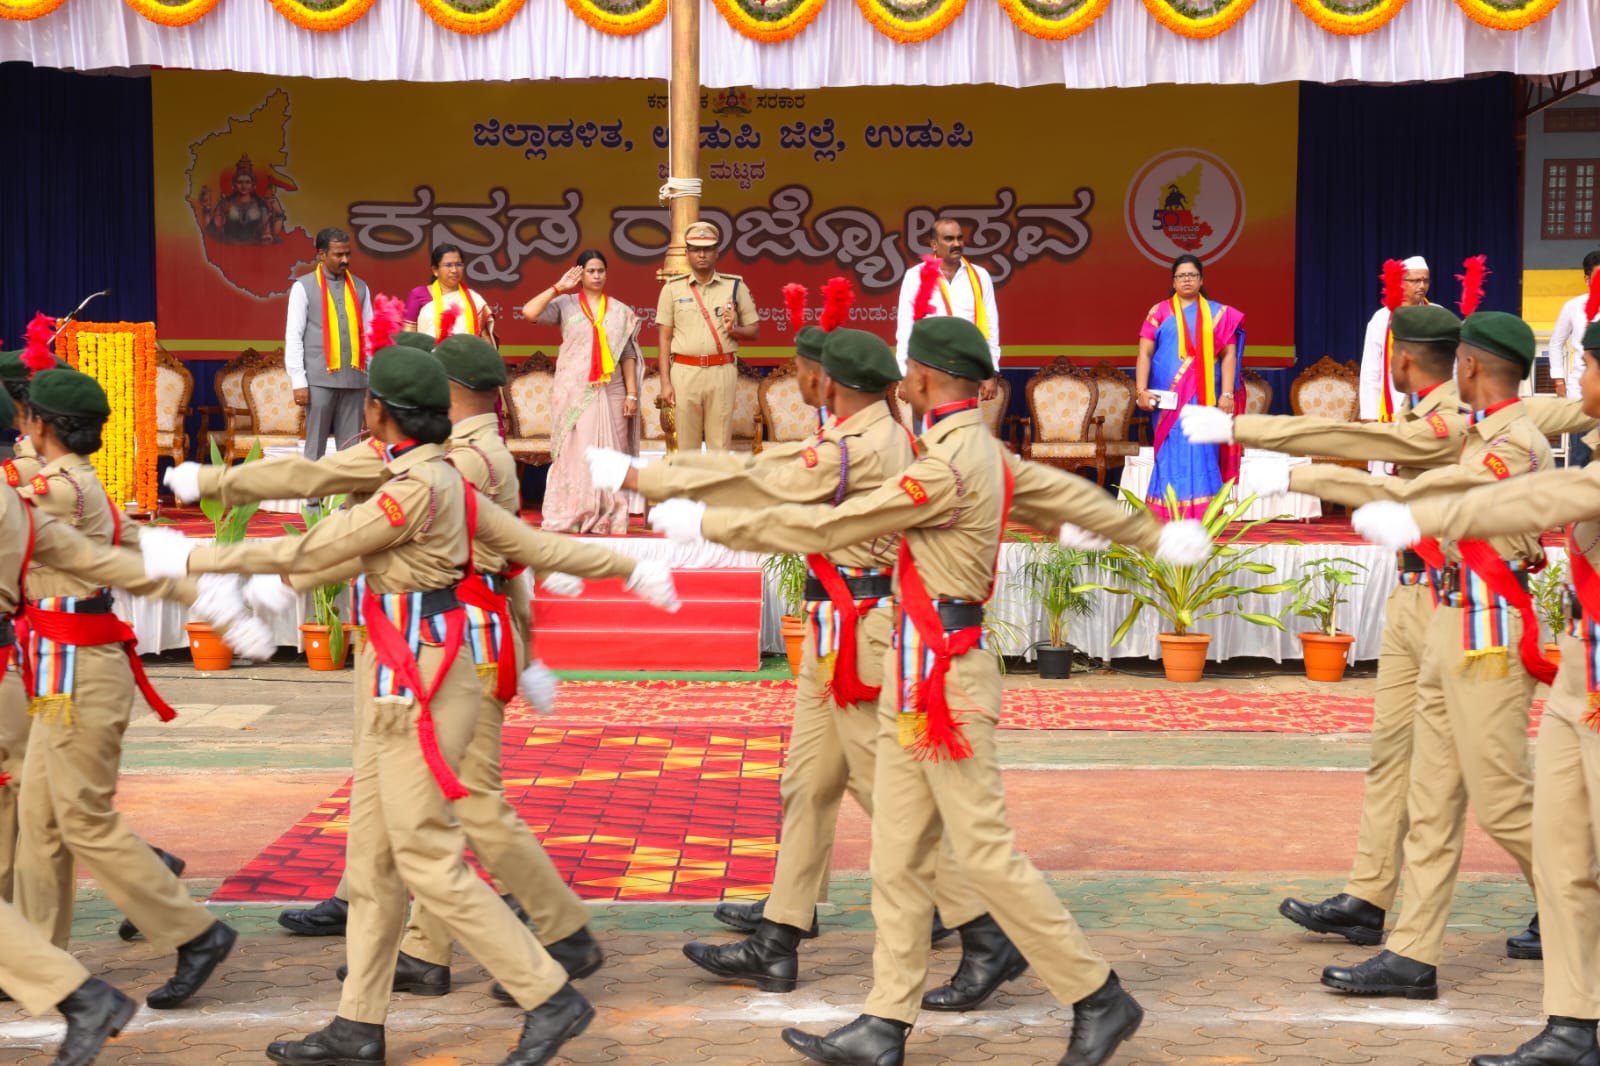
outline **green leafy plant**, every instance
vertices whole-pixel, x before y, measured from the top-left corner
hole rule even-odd
[[[802,556],[795,554],[775,554],[767,557],[762,566],[764,573],[773,579],[778,597],[786,617],[797,617],[801,614],[804,601],[804,588],[808,569]]]
[[[1367,568],[1362,564],[1349,559],[1336,557],[1312,560],[1303,564],[1301,577],[1295,582],[1296,595],[1289,608],[1295,615],[1309,619],[1317,625],[1319,631],[1329,636],[1337,635],[1336,615],[1338,607],[1348,601],[1342,592],[1359,584],[1358,573],[1365,573]]]
[[[1185,636],[1198,621],[1229,615],[1256,624],[1285,630],[1282,620],[1274,616],[1234,609],[1228,605],[1244,595],[1274,595],[1296,587],[1293,581],[1250,586],[1238,583],[1242,574],[1268,575],[1276,572],[1272,565],[1250,560],[1265,544],[1241,546],[1241,539],[1266,520],[1240,521],[1254,499],[1253,495],[1230,505],[1231,482],[1224,485],[1199,520],[1214,540],[1209,555],[1197,565],[1179,566],[1157,560],[1151,552],[1120,544],[1104,553],[1104,565],[1120,583],[1084,587],[1132,598],[1132,605],[1110,641],[1114,646],[1122,641],[1146,607],[1156,612],[1172,626],[1172,633]],[[1151,514],[1145,501],[1124,490],[1124,498],[1137,512]],[[1168,487],[1168,513],[1178,512],[1176,494]],[[1230,534],[1227,527],[1239,523]]]
[[[1093,608],[1093,601],[1089,594],[1098,586],[1078,582],[1079,568],[1097,565],[1101,553],[1065,548],[1056,539],[1039,537],[1012,530],[1009,537],[1023,546],[1023,559],[1011,578],[1011,584],[1042,610],[1047,625],[1049,647],[1065,648],[1070,618],[1089,616]]]
[[[259,509],[259,504],[254,502],[226,507],[218,500],[202,498],[199,505],[203,513],[213,524],[215,543],[219,545],[240,543],[245,539],[249,522]],[[214,439],[210,443],[211,464],[219,467],[225,465],[220,451]],[[260,441],[253,442],[244,462],[248,463],[259,459],[261,455]]]
[[[1000,616],[999,609],[1012,606],[1009,601],[993,597],[984,604],[982,628],[985,642],[995,655],[1001,674],[1007,673],[1003,648],[1022,646],[1026,644],[1027,637],[1022,628]]]
[[[1533,576],[1530,585],[1530,590],[1537,612],[1554,641],[1565,628],[1567,615],[1566,596],[1567,562],[1551,560],[1545,568]]]
[[[314,623],[328,628],[329,657],[337,664],[344,655],[345,636],[338,598],[347,586],[344,581],[323,584],[312,591]],[[344,505],[346,497],[343,493],[326,497],[319,501],[319,506],[301,507],[301,514],[306,533],[330,513]],[[303,536],[301,530],[285,523],[282,528],[288,536]]]

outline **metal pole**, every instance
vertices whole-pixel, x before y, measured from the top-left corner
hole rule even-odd
[[[699,175],[700,63],[699,0],[669,0],[672,61],[669,88],[670,139],[669,144],[669,176],[673,178],[693,178]],[[675,196],[669,200],[671,228],[671,238],[658,277],[663,278],[688,272],[684,231],[699,218],[699,196]]]

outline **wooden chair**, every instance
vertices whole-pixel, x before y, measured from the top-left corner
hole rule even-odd
[[[1010,382],[1002,378],[997,396],[993,399],[979,404],[984,420],[994,435],[1013,451],[1017,450],[1016,435],[1007,428],[1025,420],[1013,416],[1008,418],[1005,413],[1009,406],[1011,391]],[[915,437],[916,431],[910,402],[901,395],[901,386],[895,383],[887,390],[886,400],[894,417]]]
[[[761,374],[743,362],[738,361],[730,443],[730,451],[748,451],[756,455],[762,451],[763,443],[764,418],[760,401]]]
[[[1291,409],[1295,415],[1310,415],[1352,422],[1359,420],[1359,362],[1338,363],[1328,356],[1324,356],[1292,381],[1290,392]],[[1366,462],[1328,457],[1312,457],[1313,463],[1345,466],[1363,470],[1367,468]]]
[[[245,454],[234,447],[236,440],[251,433],[252,426],[244,389],[244,379],[248,370],[259,365],[282,365],[283,355],[282,348],[264,355],[252,347],[223,363],[213,378],[213,387],[218,403],[201,405],[196,408],[204,417],[201,436],[196,442],[196,459],[203,463],[210,460],[209,444],[214,441],[224,462],[231,463]],[[218,417],[223,424],[220,430],[214,427]]]
[[[813,439],[819,429],[818,408],[805,403],[801,397],[796,364],[791,362],[768,374],[758,385],[758,399],[766,441],[772,443]]]
[[[232,452],[242,458],[247,455],[253,444],[258,444],[264,449],[269,447],[304,446],[306,408],[296,405],[288,372],[281,363],[275,364],[259,364],[245,371],[243,391],[251,422],[250,430],[234,438]]]
[[[1098,387],[1094,376],[1061,356],[1032,376],[1025,385],[1029,415],[1023,419],[1021,451],[1023,458],[1049,464],[1071,471],[1096,466],[1097,443],[1090,437],[1090,428],[1098,399]]]
[[[639,403],[641,423],[641,454],[652,454],[659,450],[669,454],[677,452],[675,419],[673,408],[660,406],[661,384],[658,365],[653,359],[646,367],[639,388]]]
[[[1137,410],[1134,379],[1102,360],[1092,372],[1097,395],[1090,422],[1095,449],[1094,464],[1097,483],[1106,485],[1108,471],[1123,468],[1128,458],[1137,455],[1141,446],[1148,443],[1149,420],[1147,415]],[[1131,439],[1131,433],[1137,425],[1138,439]]]
[[[157,456],[169,456],[175,464],[183,462],[188,458],[189,447],[185,427],[185,420],[190,413],[190,403],[193,393],[193,378],[191,372],[176,358],[158,345],[155,370],[155,404]]]
[[[554,361],[540,353],[535,353],[511,371],[506,386],[508,426],[507,447],[518,464],[545,465],[552,462]]]
[[[1273,395],[1272,385],[1263,377],[1251,369],[1243,369],[1242,374],[1243,385],[1245,396],[1245,408],[1244,413],[1254,415],[1269,414]]]

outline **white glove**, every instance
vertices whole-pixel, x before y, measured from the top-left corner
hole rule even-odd
[[[1072,523],[1063,523],[1059,532],[1059,541],[1062,547],[1071,550],[1100,551],[1109,548],[1112,543],[1109,539],[1089,531]]]
[[[539,588],[553,596],[564,597],[577,597],[583,592],[585,584],[583,579],[574,575],[557,572],[553,572],[544,577],[539,583]]]
[[[191,504],[197,501],[200,496],[198,481],[198,475],[201,468],[197,462],[187,461],[175,465],[167,470],[163,477],[163,485],[171,491],[178,503]]]
[[[602,491],[619,491],[627,473],[632,466],[632,457],[622,452],[605,448],[590,446],[585,450],[585,456],[590,468],[592,487]]]
[[[705,503],[681,498],[675,498],[661,502],[650,511],[649,519],[652,530],[665,533],[672,542],[690,544],[703,542],[702,523],[706,507]]]
[[[631,592],[670,613],[675,613],[681,606],[677,596],[671,570],[663,563],[653,560],[640,560],[624,586],[624,590]]]
[[[1198,444],[1228,444],[1234,441],[1233,417],[1217,407],[1191,404],[1183,407],[1179,413],[1180,425],[1186,437],[1192,442]]]
[[[1384,548],[1396,551],[1404,550],[1422,539],[1422,533],[1414,518],[1409,505],[1394,501],[1379,501],[1366,504],[1356,509],[1352,516],[1352,525],[1356,532],[1370,542]]]
[[[198,543],[175,530],[155,526],[145,526],[140,529],[139,546],[143,560],[146,577],[152,579],[179,578],[187,575],[188,569],[187,559]]]
[[[1274,460],[1269,459],[1253,462],[1243,470],[1240,480],[1240,491],[1242,495],[1262,498],[1282,495],[1289,491],[1289,470],[1287,461],[1283,459]]]
[[[200,576],[197,582],[199,593],[190,611],[196,618],[220,630],[242,618],[247,614],[240,578],[236,575],[208,573]]]
[[[559,679],[543,662],[537,660],[530,663],[521,673],[518,680],[518,691],[538,713],[547,715],[554,712]]]
[[[1155,557],[1157,561],[1178,566],[1189,566],[1201,563],[1208,557],[1212,546],[1211,537],[1199,521],[1187,519],[1167,523],[1161,530],[1158,547]]]
[[[295,609],[300,597],[279,576],[270,574],[252,575],[244,585],[244,601],[255,614],[266,616],[286,615]]]
[[[224,640],[233,651],[242,658],[254,661],[264,661],[270,659],[275,652],[277,646],[271,630],[262,620],[252,615],[248,614],[229,625],[223,635]]]

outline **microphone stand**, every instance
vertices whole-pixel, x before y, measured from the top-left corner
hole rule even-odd
[[[95,299],[102,296],[108,296],[112,290],[108,288],[91,294],[83,299],[75,309],[64,317],[58,319],[56,329],[52,336],[52,341],[58,336],[68,323],[76,319],[77,315],[91,302]]]

